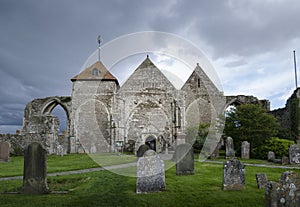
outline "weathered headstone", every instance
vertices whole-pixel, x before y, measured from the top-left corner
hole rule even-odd
[[[268,182],[267,177],[265,174],[256,174],[256,179],[258,188],[260,189],[265,188]]]
[[[226,142],[226,158],[231,158],[235,157],[234,145],[233,140],[231,137],[227,137]]]
[[[63,145],[59,144],[58,146],[57,144],[56,155],[60,156],[64,156],[64,149]]]
[[[300,145],[296,144],[292,145],[289,148],[289,162],[292,164],[300,164]]]
[[[275,159],[275,153],[273,151],[269,151],[268,154],[268,161],[269,161],[273,162]]]
[[[285,156],[283,156],[281,160],[281,164],[284,165],[288,165],[289,163],[289,158]]]
[[[176,146],[178,146],[182,144],[185,144],[186,142],[186,134],[182,132],[178,132],[177,134],[176,141]]]
[[[245,169],[244,164],[239,161],[238,159],[234,158],[224,163],[223,170],[223,189],[226,190],[241,190],[245,188]]]
[[[6,142],[1,142],[0,145],[0,161],[8,162],[9,160],[10,147],[10,143]]]
[[[182,144],[176,147],[175,154],[174,153],[176,164],[176,174],[179,175],[193,175],[194,173],[194,157],[193,148],[191,144],[187,143],[186,144]]]
[[[137,151],[136,156],[138,157],[142,157],[146,151],[150,149],[150,147],[148,145],[144,144],[140,146]]]
[[[300,179],[297,173],[287,171],[282,174],[280,179],[278,183],[274,182],[268,182],[267,186],[266,187],[265,195],[266,207],[299,207],[300,205],[300,192],[299,194],[300,186]]]
[[[241,158],[244,159],[249,159],[250,157],[250,143],[248,141],[244,141],[242,142],[241,151]]]
[[[47,187],[46,172],[46,151],[42,146],[42,145],[36,142],[32,142],[25,151],[24,156],[24,169],[23,184],[22,193],[27,194],[45,194],[50,192],[48,186]]]
[[[138,158],[137,165],[136,191],[136,193],[145,193],[161,191],[165,190],[166,187],[165,182],[164,162],[156,152],[152,150],[149,150],[144,153],[144,157],[142,157]]]

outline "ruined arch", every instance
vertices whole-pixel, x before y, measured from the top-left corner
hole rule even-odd
[[[41,116],[46,115],[50,115],[53,110],[58,106],[61,106],[63,109],[66,115],[67,120],[66,121],[66,134],[69,138],[70,134],[70,110],[67,104],[63,102],[63,101],[56,97],[52,98],[54,99],[51,99],[44,103],[44,105],[41,110]]]

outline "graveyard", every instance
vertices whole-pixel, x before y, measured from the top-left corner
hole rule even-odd
[[[10,162],[0,162],[0,195],[1,201],[0,206],[92,206],[221,206],[265,206],[265,188],[259,188],[256,179],[256,174],[265,174],[268,180],[277,182],[283,173],[287,171],[292,171],[299,174],[300,169],[296,164],[290,165],[284,165],[278,164],[264,160],[246,159],[237,159],[243,163],[245,171],[245,186],[238,190],[225,190],[223,187],[223,163],[229,160],[221,156],[217,159],[212,159],[200,163],[197,154],[195,154],[194,161],[194,173],[189,175],[176,175],[176,166],[174,165],[165,171],[165,187],[163,191],[148,193],[136,193],[136,178],[134,177],[120,175],[108,170],[97,170],[100,166],[96,163],[86,154],[71,154],[62,157],[55,155],[47,155],[47,186],[51,193],[42,194],[38,195],[34,194],[25,194],[21,193],[23,183],[22,179],[8,180],[2,180],[6,177],[22,176],[24,160],[23,156],[10,157]],[[120,161],[124,163],[124,156],[128,163],[132,161],[132,155],[118,155],[110,154],[111,160],[116,166]],[[79,173],[80,174],[63,174],[55,175],[54,173],[82,170],[85,169],[96,169],[95,171]],[[121,169],[130,172],[136,172],[136,165]],[[170,161],[164,161],[166,168]]]

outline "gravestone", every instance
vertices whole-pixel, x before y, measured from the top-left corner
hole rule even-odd
[[[227,137],[226,142],[226,158],[231,158],[235,157],[234,145],[233,140],[231,137]]]
[[[256,179],[258,188],[260,189],[265,188],[268,182],[267,177],[265,174],[256,174]]]
[[[0,145],[0,161],[8,162],[9,160],[10,147],[10,143],[6,142],[1,142]]]
[[[57,144],[56,155],[60,156],[64,156],[64,149],[63,145],[59,144],[58,146]]]
[[[250,143],[248,141],[244,141],[242,142],[241,151],[241,158],[244,159],[249,159],[250,157]]]
[[[269,151],[268,154],[268,161],[274,162],[275,158],[275,153],[273,151]]]
[[[289,148],[289,160],[290,164],[300,164],[300,146],[297,144],[293,144],[295,145],[291,145]]]
[[[179,175],[193,175],[194,173],[194,157],[193,148],[191,144],[187,143],[186,144],[182,144],[176,147],[175,154],[174,153],[176,164],[176,174]]]
[[[150,149],[150,147],[148,145],[144,144],[142,145],[138,148],[136,156],[138,157],[142,157],[146,151]]]
[[[185,144],[186,142],[186,134],[182,132],[178,132],[177,134],[176,141],[176,146],[178,146],[182,144]]]
[[[34,142],[29,145],[25,151],[24,156],[24,167],[23,184],[22,193],[27,194],[45,194],[50,192],[47,185],[46,174],[46,151],[42,146],[42,145],[36,142]]]
[[[156,152],[152,150],[149,150],[145,152],[143,157],[138,158],[137,165],[136,191],[136,193],[147,193],[160,191],[164,191],[166,187],[165,184],[164,162]]]
[[[234,158],[224,163],[223,170],[223,189],[226,190],[241,190],[245,188],[245,169],[244,164],[239,161],[238,159]]]
[[[297,173],[287,171],[282,174],[280,180],[279,178],[279,182],[268,182],[265,193],[265,206],[268,207],[299,207],[300,205],[300,192],[299,194],[300,186],[300,179]]]
[[[288,165],[289,163],[289,158],[285,156],[283,156],[281,160],[281,164],[284,165]]]

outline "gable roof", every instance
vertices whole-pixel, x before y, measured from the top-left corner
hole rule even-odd
[[[118,83],[118,82],[117,78],[112,75],[106,68],[102,63],[101,61],[97,61],[92,65],[87,68],[77,75],[72,78],[71,79],[72,82],[79,81],[114,81]]]

